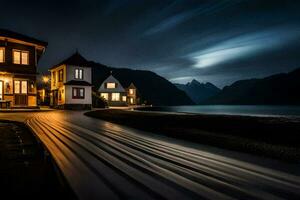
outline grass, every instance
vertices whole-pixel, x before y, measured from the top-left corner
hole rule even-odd
[[[300,124],[299,120],[294,120],[283,118],[239,116],[217,115],[205,115],[195,114],[191,115],[162,113],[118,110],[109,109],[88,112],[84,115],[127,126],[154,133],[198,143],[205,144],[228,149],[245,152],[268,157],[277,158],[290,161],[300,161],[300,145],[299,140],[300,128]]]

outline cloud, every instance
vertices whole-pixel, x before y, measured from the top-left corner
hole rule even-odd
[[[227,40],[220,43],[207,48],[188,55],[186,56],[195,62],[194,67],[199,68],[203,68],[213,66],[220,64],[254,55],[255,54],[259,54],[263,52],[276,49],[281,47],[297,39],[300,39],[300,31],[299,27],[279,27],[279,28],[263,31],[241,35]]]

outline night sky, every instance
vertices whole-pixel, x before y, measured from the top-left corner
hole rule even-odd
[[[39,65],[39,71],[44,74],[48,68],[75,52],[77,48],[81,54],[89,60],[93,60],[111,66],[151,70],[165,77],[172,82],[183,83],[196,79],[202,82],[208,81],[222,87],[240,79],[266,76],[271,74],[290,71],[300,66],[300,1],[251,0],[125,0],[105,0],[39,1],[22,0],[22,1],[1,0],[1,12],[0,27],[15,31],[47,41],[49,45]]]

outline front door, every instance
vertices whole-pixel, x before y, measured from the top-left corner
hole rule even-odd
[[[15,106],[26,106],[28,105],[27,98],[28,100],[27,96],[28,90],[27,81],[21,80],[15,80],[14,83],[14,92],[15,102]]]
[[[53,93],[53,97],[52,95],[53,101],[53,105],[54,107],[58,106],[58,90],[54,90]]]
[[[3,81],[0,81],[0,100],[3,100],[4,99],[3,94],[4,89],[3,86]]]

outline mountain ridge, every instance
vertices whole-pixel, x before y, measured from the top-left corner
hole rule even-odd
[[[211,83],[210,82],[202,83],[194,79],[192,81],[185,84],[182,84],[174,83],[175,86],[185,92],[196,104],[200,104],[207,99],[215,95],[222,90],[220,90],[220,89]]]
[[[247,105],[300,105],[300,96],[299,92],[300,84],[300,68],[299,68],[287,73],[282,73],[276,74],[262,78],[255,78],[251,79],[241,80],[235,82],[229,86],[225,86],[221,91],[221,92],[210,98],[205,101],[204,104],[210,104]]]

